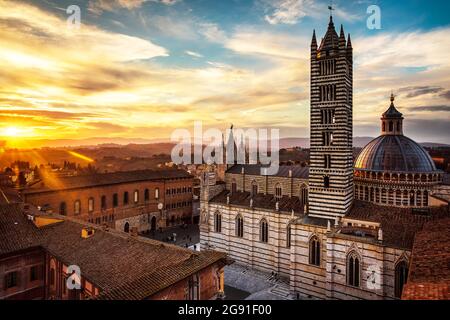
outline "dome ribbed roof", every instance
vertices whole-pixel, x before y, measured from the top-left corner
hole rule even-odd
[[[355,169],[374,171],[410,172],[413,173],[418,172],[425,173],[437,171],[434,163],[427,151],[417,143],[405,136],[401,135],[385,135],[377,138],[370,142],[361,152],[357,158],[355,164]]]

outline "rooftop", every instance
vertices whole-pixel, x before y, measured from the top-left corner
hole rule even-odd
[[[303,167],[299,165],[283,165],[285,166],[280,166],[278,172],[273,176],[282,177],[289,177],[290,172],[292,172],[292,177],[297,178],[304,179],[308,179],[309,173],[309,167]],[[259,164],[249,164],[243,165],[235,165],[228,169],[227,173],[237,174],[241,174],[244,167],[244,173],[248,175],[256,175],[261,176],[261,168],[267,167]]]
[[[442,219],[450,217],[447,207],[433,207],[425,214],[414,213],[413,209],[381,206],[361,201],[355,201],[352,209],[345,218],[379,223],[383,233],[383,244],[394,247],[412,250],[415,234],[420,231],[427,222],[439,224],[435,221]]]
[[[19,203],[10,205],[0,205],[0,256],[32,248],[41,248],[53,255],[67,265],[78,265],[84,277],[100,288],[99,299],[144,299],[216,262],[225,261],[226,255],[222,253],[211,251],[197,252],[145,238],[134,236],[113,230],[104,230],[100,227],[70,218],[56,215],[51,216],[61,221],[38,229],[32,221],[28,220]],[[81,238],[81,230],[86,226],[95,229],[94,235],[88,238]]]
[[[99,186],[145,181],[152,181],[182,178],[193,178],[187,171],[174,169],[167,169],[165,170],[146,170],[108,173],[63,177],[52,176],[43,180],[42,183],[38,183],[28,189],[24,190],[24,194],[28,194],[44,192],[74,189]]]
[[[402,298],[407,300],[416,299],[429,299],[434,300],[439,299],[446,300],[450,300],[450,218],[439,220],[439,223],[428,222],[421,231],[416,234],[412,254],[408,281],[404,289]]]
[[[276,210],[276,203],[279,202],[279,212],[285,212],[291,214],[293,209],[296,214],[301,214],[304,212],[304,208],[299,198],[297,197],[292,197],[284,196],[278,200],[272,195],[258,194],[254,196],[249,192],[243,192],[239,191],[231,193],[230,191],[224,190],[219,194],[211,200],[211,203],[227,204],[227,199],[229,195],[230,205],[236,205],[241,206],[250,207],[250,202],[253,198],[253,208],[273,210]]]

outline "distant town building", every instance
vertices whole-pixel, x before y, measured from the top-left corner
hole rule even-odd
[[[171,170],[151,170],[84,175],[65,177],[51,175],[23,191],[24,201],[39,207],[46,211],[77,218],[98,225],[107,225],[122,231],[129,232],[135,229],[139,232],[162,229],[183,224],[192,223],[192,198],[193,176],[182,170],[169,169]]]
[[[54,214],[45,214],[27,205],[21,204],[0,205],[0,300],[47,299],[68,300],[88,299],[125,300],[201,300],[213,299],[222,295],[224,290],[223,267],[228,263],[225,254],[212,251],[197,252],[126,233],[87,223],[71,217]]]

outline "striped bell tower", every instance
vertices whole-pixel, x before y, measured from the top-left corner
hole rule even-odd
[[[353,101],[352,97],[353,83],[353,52],[350,37],[346,40],[342,24],[339,37],[335,28],[331,14],[327,32],[318,47],[316,35],[314,30],[311,47],[311,101],[310,162],[309,185],[309,214],[316,217],[331,218],[341,217],[348,213],[353,201],[353,155],[352,146],[353,142],[352,117]]]

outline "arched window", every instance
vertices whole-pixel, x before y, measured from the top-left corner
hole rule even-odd
[[[238,215],[235,220],[235,230],[236,236],[242,238],[243,236],[243,219],[241,215]]]
[[[130,226],[128,222],[126,222],[124,226],[124,232],[129,233]]]
[[[253,181],[252,184],[252,195],[254,196],[258,194],[258,185],[256,181]]]
[[[159,188],[156,188],[155,191],[155,199],[159,199]]]
[[[128,205],[129,201],[129,194],[127,190],[125,193],[124,191],[123,201],[123,205]]]
[[[360,259],[358,255],[354,252],[351,252],[347,257],[347,284],[351,286],[358,287],[360,286]]]
[[[233,179],[231,186],[231,192],[233,193],[237,192],[237,184],[235,180]]]
[[[392,132],[393,130],[393,122],[391,121],[389,121],[389,132]]]
[[[221,214],[218,212],[217,211],[214,215],[214,229],[216,233],[221,233]]]
[[[60,203],[60,207],[59,214],[62,215],[67,215],[67,207],[66,202],[62,202]]]
[[[94,211],[94,198],[90,197],[88,200],[88,212],[91,213]]]
[[[309,262],[311,265],[320,266],[321,261],[321,257],[320,242],[317,236],[313,236],[310,240],[309,245]]]
[[[383,120],[382,125],[382,131],[385,132],[386,130],[386,124]]]
[[[76,200],[74,204],[74,214],[76,215],[80,215],[81,213],[81,204],[80,200]]]
[[[113,195],[113,208],[119,207],[118,206],[118,202],[119,202],[118,198],[118,194],[116,193],[114,194]]]
[[[291,225],[290,223],[287,227],[286,234],[286,247],[289,248],[291,247]]]
[[[106,210],[107,208],[106,196],[102,196],[101,199],[101,208],[102,210]]]
[[[301,193],[300,198],[303,205],[308,203],[308,187],[306,185],[302,185],[301,189]]]
[[[189,292],[188,300],[199,300],[200,298],[200,279],[198,275],[196,274],[189,278],[189,287],[188,294]]]
[[[150,194],[149,189],[145,189],[144,194],[144,199],[145,201],[149,201],[150,199]]]
[[[260,240],[261,242],[266,243],[268,242],[268,224],[266,220],[264,219],[262,219],[260,223]]]
[[[139,191],[137,190],[135,190],[133,194],[133,200],[135,204],[139,202]]]
[[[409,269],[408,268],[408,264],[403,260],[396,265],[395,272],[395,297],[397,298],[401,298],[404,285],[407,283],[408,273]]]
[[[277,199],[281,199],[282,197],[282,188],[280,184],[277,184],[275,187],[275,196]]]

